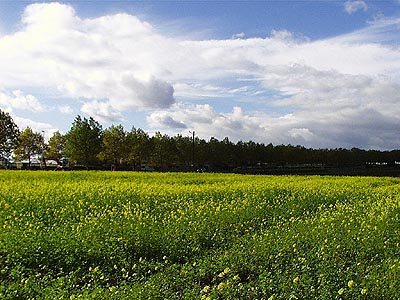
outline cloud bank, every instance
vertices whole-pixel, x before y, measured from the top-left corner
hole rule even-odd
[[[175,133],[193,129],[203,138],[228,136],[233,140],[255,140],[268,143],[299,144],[312,147],[354,147],[388,149],[399,147],[400,111],[400,50],[398,46],[400,19],[377,19],[360,30],[339,36],[312,41],[302,35],[276,29],[264,37],[247,38],[244,32],[223,40],[194,40],[162,34],[152,25],[132,15],[118,14],[86,19],[80,18],[72,6],[56,3],[28,5],[22,16],[20,30],[0,38],[0,107],[15,110],[23,109],[38,112],[57,106],[59,111],[70,114],[73,110],[69,105],[43,104],[33,91],[45,91],[57,97],[69,98],[72,103],[79,104],[81,111],[105,122],[116,122],[126,120],[128,111],[142,111],[147,114],[148,125],[153,129]],[[364,1],[348,1],[345,6],[347,13],[368,9]],[[221,99],[226,107],[222,108]]]

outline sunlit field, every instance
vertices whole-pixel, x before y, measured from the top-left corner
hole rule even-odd
[[[400,178],[346,177],[252,176],[223,174],[146,173],[122,172],[58,172],[0,171],[0,299],[348,299],[400,299]]]

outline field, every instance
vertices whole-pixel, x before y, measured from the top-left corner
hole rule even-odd
[[[252,176],[220,174],[145,173],[111,172],[58,172],[0,171],[0,299],[292,299],[400,299],[400,179],[393,178],[353,177]]]

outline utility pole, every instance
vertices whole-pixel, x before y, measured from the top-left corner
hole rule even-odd
[[[192,167],[194,167],[195,151],[195,131],[190,131],[188,132],[192,133]]]

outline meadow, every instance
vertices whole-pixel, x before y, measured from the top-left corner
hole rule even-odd
[[[0,299],[265,299],[400,299],[400,178],[293,176],[260,176],[220,174],[106,172],[86,172],[0,171]]]

